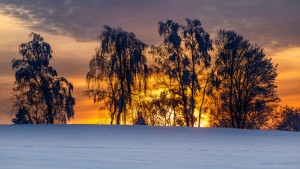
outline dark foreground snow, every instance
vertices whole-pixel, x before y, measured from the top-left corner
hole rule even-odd
[[[90,125],[4,125],[0,127],[0,169],[97,169],[207,169],[300,169],[300,132],[268,131],[256,131],[231,129],[209,128],[163,127],[131,126],[112,126]]]

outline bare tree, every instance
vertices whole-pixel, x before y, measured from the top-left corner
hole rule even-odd
[[[188,88],[190,84],[190,73],[187,66],[190,64],[189,58],[185,55],[181,46],[182,40],[179,34],[180,28],[180,24],[176,23],[171,20],[167,20],[166,22],[159,22],[159,27],[158,29],[159,35],[164,37],[164,42],[159,46],[153,48],[153,53],[158,55],[155,60],[156,62],[156,69],[160,74],[167,75],[171,81],[172,85],[165,84],[169,89],[173,93],[179,96],[182,101],[183,111],[186,126],[190,126],[190,113],[188,95]]]
[[[133,91],[133,88],[137,82],[142,83],[145,85],[147,76],[148,68],[146,64],[146,58],[143,54],[146,46],[143,42],[136,38],[135,34],[124,31],[120,28],[115,29],[108,26],[104,26],[104,30],[99,37],[101,43],[100,48],[96,49],[96,55],[91,59],[89,67],[90,69],[86,77],[90,88],[86,91],[86,95],[93,97],[95,101],[103,101],[107,99],[109,107],[111,113],[112,123],[116,113],[116,124],[121,124],[121,116],[123,113],[124,123],[126,123],[126,115],[127,105],[131,103]]]
[[[15,71],[16,85],[13,89],[13,101],[14,109],[18,111],[20,110],[24,110],[30,123],[44,123],[48,124],[59,123],[66,123],[66,121],[71,119],[74,115],[73,107],[75,104],[75,99],[72,97],[73,85],[64,78],[63,77],[59,77],[55,69],[49,65],[49,62],[52,57],[52,50],[50,45],[38,34],[33,33],[29,35],[34,39],[29,42],[21,44],[19,51],[22,57],[21,59],[12,59],[12,67]]]
[[[27,113],[25,109],[21,107],[21,109],[20,107],[18,111],[15,115],[15,118],[12,119],[12,122],[15,124],[30,124],[30,122],[27,117],[26,115]]]
[[[190,19],[186,19],[187,26],[182,26],[183,30],[184,43],[186,52],[189,57],[191,62],[188,67],[191,73],[191,81],[190,88],[191,92],[190,101],[190,109],[192,118],[191,119],[191,123],[194,124],[194,113],[196,105],[195,99],[198,94],[201,94],[202,99],[200,104],[198,120],[198,127],[200,127],[200,122],[201,114],[205,106],[204,104],[206,95],[209,87],[210,81],[210,77],[206,78],[203,85],[201,79],[199,79],[199,75],[204,75],[204,70],[209,68],[211,60],[211,56],[208,52],[213,50],[212,43],[210,39],[210,35],[205,31],[201,24],[200,20],[196,19],[192,20]],[[203,87],[202,93],[199,93],[201,87]]]
[[[230,127],[237,128],[255,128],[265,122],[267,117],[274,105],[279,100],[276,94],[276,87],[275,82],[277,66],[272,63],[271,59],[267,58],[261,48],[252,44],[242,36],[233,31],[219,30],[216,42],[217,58],[215,63],[216,67],[217,76],[221,82],[220,87],[218,90],[221,100],[222,109],[228,116]]]
[[[281,119],[278,125],[277,129],[281,130],[294,131],[300,131],[300,110],[299,108],[295,108],[286,106],[282,108],[280,113],[281,115],[280,117]]]
[[[212,42],[208,33],[202,28],[200,20],[196,19],[192,20],[190,19],[186,19],[186,25],[181,25],[170,20],[163,22],[159,22],[159,26],[158,31],[160,36],[164,37],[164,42],[160,45],[153,48],[153,53],[157,55],[156,60],[156,68],[160,74],[163,74],[170,78],[171,84],[163,83],[171,92],[179,97],[182,102],[183,114],[186,126],[194,126],[195,118],[194,113],[196,106],[196,97],[199,93],[201,84],[200,85],[199,76],[204,75],[203,71],[210,66],[211,57],[208,52],[208,51],[212,50]]]

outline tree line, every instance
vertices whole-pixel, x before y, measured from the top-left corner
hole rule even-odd
[[[111,124],[131,124],[177,126],[199,126],[205,116],[209,126],[239,128],[275,128],[287,130],[299,130],[300,123],[299,110],[290,107],[278,108],[279,99],[276,92],[277,65],[273,64],[271,59],[266,56],[262,48],[232,30],[219,30],[213,42],[209,33],[205,31],[199,19],[186,19],[183,25],[170,20],[158,22],[158,33],[162,40],[159,44],[149,45],[138,39],[134,33],[125,31],[120,28],[113,28],[106,25],[99,37],[100,44],[89,63],[89,70],[86,76],[88,87],[84,94],[88,97],[93,98],[95,103],[103,104],[102,110],[108,113]],[[73,85],[64,78],[58,76],[56,70],[49,65],[52,54],[51,46],[45,42],[39,34],[32,33],[33,40],[20,45],[20,53],[23,59],[16,59],[12,60],[12,66],[15,71],[16,81],[13,90],[13,100],[15,116],[13,123],[48,124],[55,124],[65,123],[74,116],[74,110],[75,100],[72,95]]]

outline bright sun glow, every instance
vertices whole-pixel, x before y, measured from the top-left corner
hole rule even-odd
[[[60,75],[67,77],[70,82],[74,84],[74,97],[76,98],[75,111],[75,117],[68,122],[70,124],[109,124],[110,120],[109,113],[103,110],[99,110],[100,104],[94,104],[93,99],[84,96],[83,91],[87,89],[85,77],[88,70],[89,61],[94,54],[95,48],[99,46],[96,34],[94,40],[88,41],[79,41],[70,35],[60,34],[58,35],[50,32],[38,30],[25,24],[22,20],[7,14],[4,8],[0,10],[0,20],[1,24],[0,29],[0,35],[1,39],[6,39],[0,41],[1,63],[2,68],[0,72],[1,79],[0,82],[0,89],[2,96],[0,99],[0,113],[8,112],[10,109],[10,104],[8,101],[14,81],[13,74],[11,68],[11,60],[14,58],[19,57],[18,51],[18,47],[21,43],[29,41],[28,34],[34,31],[43,35],[46,41],[52,45],[53,51],[53,61],[50,62],[57,70]],[[289,46],[278,49],[272,48],[280,43],[278,40],[270,40],[270,43],[274,46],[268,47],[266,51],[267,56],[272,58],[274,63],[278,65],[278,76],[276,82],[278,86],[278,94],[281,99],[280,106],[288,105],[298,107],[300,98],[300,72],[300,46]],[[209,118],[207,114],[202,114],[201,121],[201,127],[205,127],[209,126]],[[0,118],[0,123],[11,124],[11,118],[8,114],[3,114],[3,118]],[[154,95],[159,95],[164,89],[160,88],[156,89],[153,85],[153,89],[147,93]],[[199,113],[197,108],[195,112],[196,119],[198,119]],[[145,32],[139,32],[142,36],[147,38],[150,35],[142,34]],[[211,32],[212,38],[217,34]],[[152,83],[156,79],[150,79],[149,82]],[[153,58],[149,58],[149,62],[153,62]],[[35,25],[40,24],[36,21],[33,21]],[[198,120],[196,120],[195,126],[198,126]],[[144,99],[151,99],[150,96]],[[53,13],[53,9],[48,12]],[[273,53],[269,55],[268,53]],[[12,7],[4,7],[8,8]]]

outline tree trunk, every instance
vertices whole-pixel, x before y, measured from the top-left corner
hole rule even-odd
[[[117,115],[116,124],[119,125],[120,123],[121,113],[122,113],[120,109]]]
[[[206,89],[208,83],[208,79],[207,79],[204,87],[203,92],[201,104],[199,110],[198,123],[198,127],[200,127],[200,124],[202,123],[200,123],[202,111],[203,106],[205,97]]]
[[[47,119],[48,117],[47,122],[49,124],[53,124],[54,122],[52,111],[52,106],[51,105],[47,105]]]
[[[198,122],[198,126],[200,129],[201,125],[200,127],[201,122],[201,118],[202,110],[200,108],[199,110]]]
[[[189,112],[187,108],[187,100],[185,95],[183,91],[183,102],[184,112],[186,124],[186,126],[190,126],[189,120],[190,122],[189,113]]]
[[[173,122],[173,126],[176,126],[176,111],[174,107],[174,111]]]

